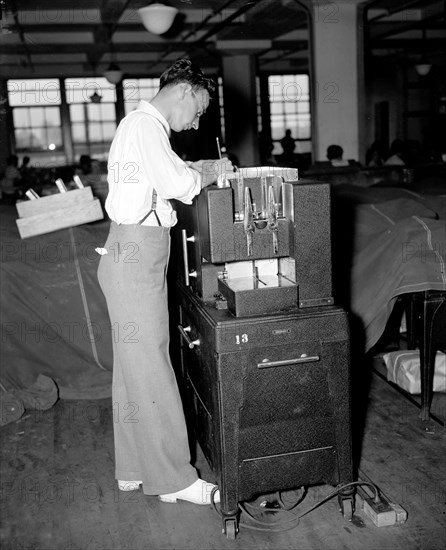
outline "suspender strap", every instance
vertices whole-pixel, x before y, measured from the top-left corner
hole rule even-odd
[[[152,196],[152,200],[151,209],[138,223],[140,226],[153,212],[155,216],[158,224],[158,226],[162,226],[158,215],[156,211],[157,201],[157,193],[155,189],[153,189]]]

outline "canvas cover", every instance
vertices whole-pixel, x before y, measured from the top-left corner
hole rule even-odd
[[[403,294],[432,290],[446,290],[446,183],[431,190],[414,190],[384,187],[359,188],[352,185],[341,185],[333,188],[333,225],[335,286],[345,307],[351,311],[355,320],[361,324],[365,339],[365,349],[369,350],[377,343],[384,330],[397,297]]]
[[[29,387],[36,382],[39,374],[51,378],[58,385],[59,397],[70,399],[107,397],[111,395],[112,357],[112,332],[106,308],[105,300],[99,287],[96,275],[99,257],[94,248],[105,243],[109,222],[103,221],[62,230],[26,239],[20,239],[15,222],[17,216],[15,207],[1,205],[0,218],[1,268],[0,290],[1,294],[1,362],[0,381],[5,391]],[[115,326],[115,336],[119,337],[119,329]]]

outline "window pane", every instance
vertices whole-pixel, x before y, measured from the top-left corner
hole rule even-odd
[[[281,154],[281,149],[279,141],[283,136],[286,129],[291,129],[293,138],[307,140],[311,140],[311,122],[309,88],[309,79],[308,75],[273,75],[268,78],[269,91],[270,95],[271,125],[272,139],[275,140],[274,147],[274,153]],[[299,153],[307,148],[303,146],[297,146],[295,152]]]
[[[139,94],[138,81],[132,80],[125,80],[123,84],[124,101],[129,102],[135,102],[139,101],[140,96]]]
[[[28,109],[24,108],[17,108],[13,109],[13,123],[15,128],[20,128],[25,127],[25,128],[29,126]]]
[[[93,92],[90,88],[85,86],[85,79],[70,79],[65,79],[65,86],[67,102],[68,104],[75,103],[81,103],[89,101],[89,97]]]
[[[100,121],[101,119],[101,105],[99,104],[88,104],[87,107],[87,112],[88,120],[91,121]]]
[[[84,116],[84,107],[81,103],[81,105],[70,105],[70,114],[71,122],[83,122],[85,117]]]
[[[282,90],[284,101],[294,103],[301,100],[303,95],[303,91],[301,87],[295,82],[289,82],[284,86]]]
[[[47,148],[46,137],[46,133],[44,128],[33,128],[32,131],[32,138],[31,147],[43,148]]]
[[[102,129],[103,137],[104,141],[109,141],[110,143],[113,139],[114,135],[116,131],[116,124],[114,123],[103,123],[102,125]]]
[[[110,102],[114,103],[116,100],[116,86],[110,83],[104,78],[98,78],[94,80],[98,85],[100,89],[99,93],[102,95],[102,102]]]
[[[115,121],[116,117],[115,104],[113,103],[100,104],[101,120],[106,121]]]
[[[16,144],[17,149],[29,149],[31,146],[31,131],[29,130],[16,130],[15,134]]]
[[[272,101],[277,100],[282,94],[282,81],[280,77],[276,76],[270,76],[268,79],[268,84],[270,99]]]
[[[47,137],[48,145],[53,144],[57,146],[57,147],[61,147],[63,144],[61,128],[51,127],[50,126],[47,130]]]
[[[308,113],[309,113],[309,109],[310,107],[309,102],[305,102],[301,101],[303,102],[298,102],[297,105],[298,113],[303,113],[301,114]]]
[[[101,77],[96,78],[92,77],[90,78],[69,78],[65,79],[65,86],[67,101],[68,104],[90,102],[91,97],[95,92],[102,97],[102,101],[109,102],[116,102],[116,95],[115,86],[109,83],[105,78]]]
[[[272,103],[270,107],[271,115],[277,115],[282,113],[283,108],[282,104],[278,103]]]
[[[297,115],[286,116],[286,125],[290,127],[290,129],[292,129],[296,127],[298,123],[298,119]],[[294,135],[293,137],[295,137]]]
[[[135,108],[140,99],[143,99],[149,102],[156,94],[159,87],[159,78],[149,79],[145,79],[126,79],[123,81],[123,85],[125,108],[126,114]]]
[[[46,125],[51,126],[59,126],[61,125],[60,114],[59,108],[53,107],[47,107],[44,109],[45,121]]]
[[[31,127],[43,127],[45,124],[45,119],[44,108],[38,107],[34,107],[29,109],[30,120],[31,122]]]
[[[272,127],[271,130],[272,139],[274,140],[278,140],[282,138],[284,136],[283,123],[280,123],[280,125],[275,127]]]
[[[310,117],[308,114],[306,118],[302,117],[301,118],[298,124],[298,135],[300,139],[310,139],[311,135],[311,124]]]
[[[86,141],[86,132],[85,125],[83,124],[72,124],[72,134],[73,142],[78,143],[85,143]]]
[[[21,80],[8,80],[7,84],[8,92],[8,97],[11,107],[29,105],[43,105],[45,104],[60,105],[61,101],[59,83],[58,79],[23,79]]]
[[[99,123],[90,123],[89,126],[89,136],[90,142],[99,142],[103,141],[102,130],[101,126],[103,126]]]

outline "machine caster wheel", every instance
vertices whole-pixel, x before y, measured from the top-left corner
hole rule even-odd
[[[346,498],[341,500],[340,505],[341,503],[341,512],[345,520],[352,521],[354,513],[354,502],[353,498]]]
[[[230,519],[225,521],[224,528],[225,533],[228,540],[235,540],[237,535],[238,531],[237,521],[234,519]]]

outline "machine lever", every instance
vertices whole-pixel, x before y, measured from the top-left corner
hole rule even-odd
[[[253,211],[252,203],[251,199],[250,190],[248,187],[245,187],[245,203],[244,224],[244,228],[247,239],[247,255],[251,257],[252,253],[253,236],[255,229]]]
[[[192,349],[196,346],[200,346],[200,340],[198,339],[192,341],[187,333],[191,331],[191,327],[190,326],[184,327],[182,325],[178,325],[178,329],[181,335],[190,349]]]
[[[278,232],[277,213],[277,209],[274,190],[273,186],[269,186],[268,195],[268,228],[272,231],[273,239],[273,250],[274,254],[278,254]]]

